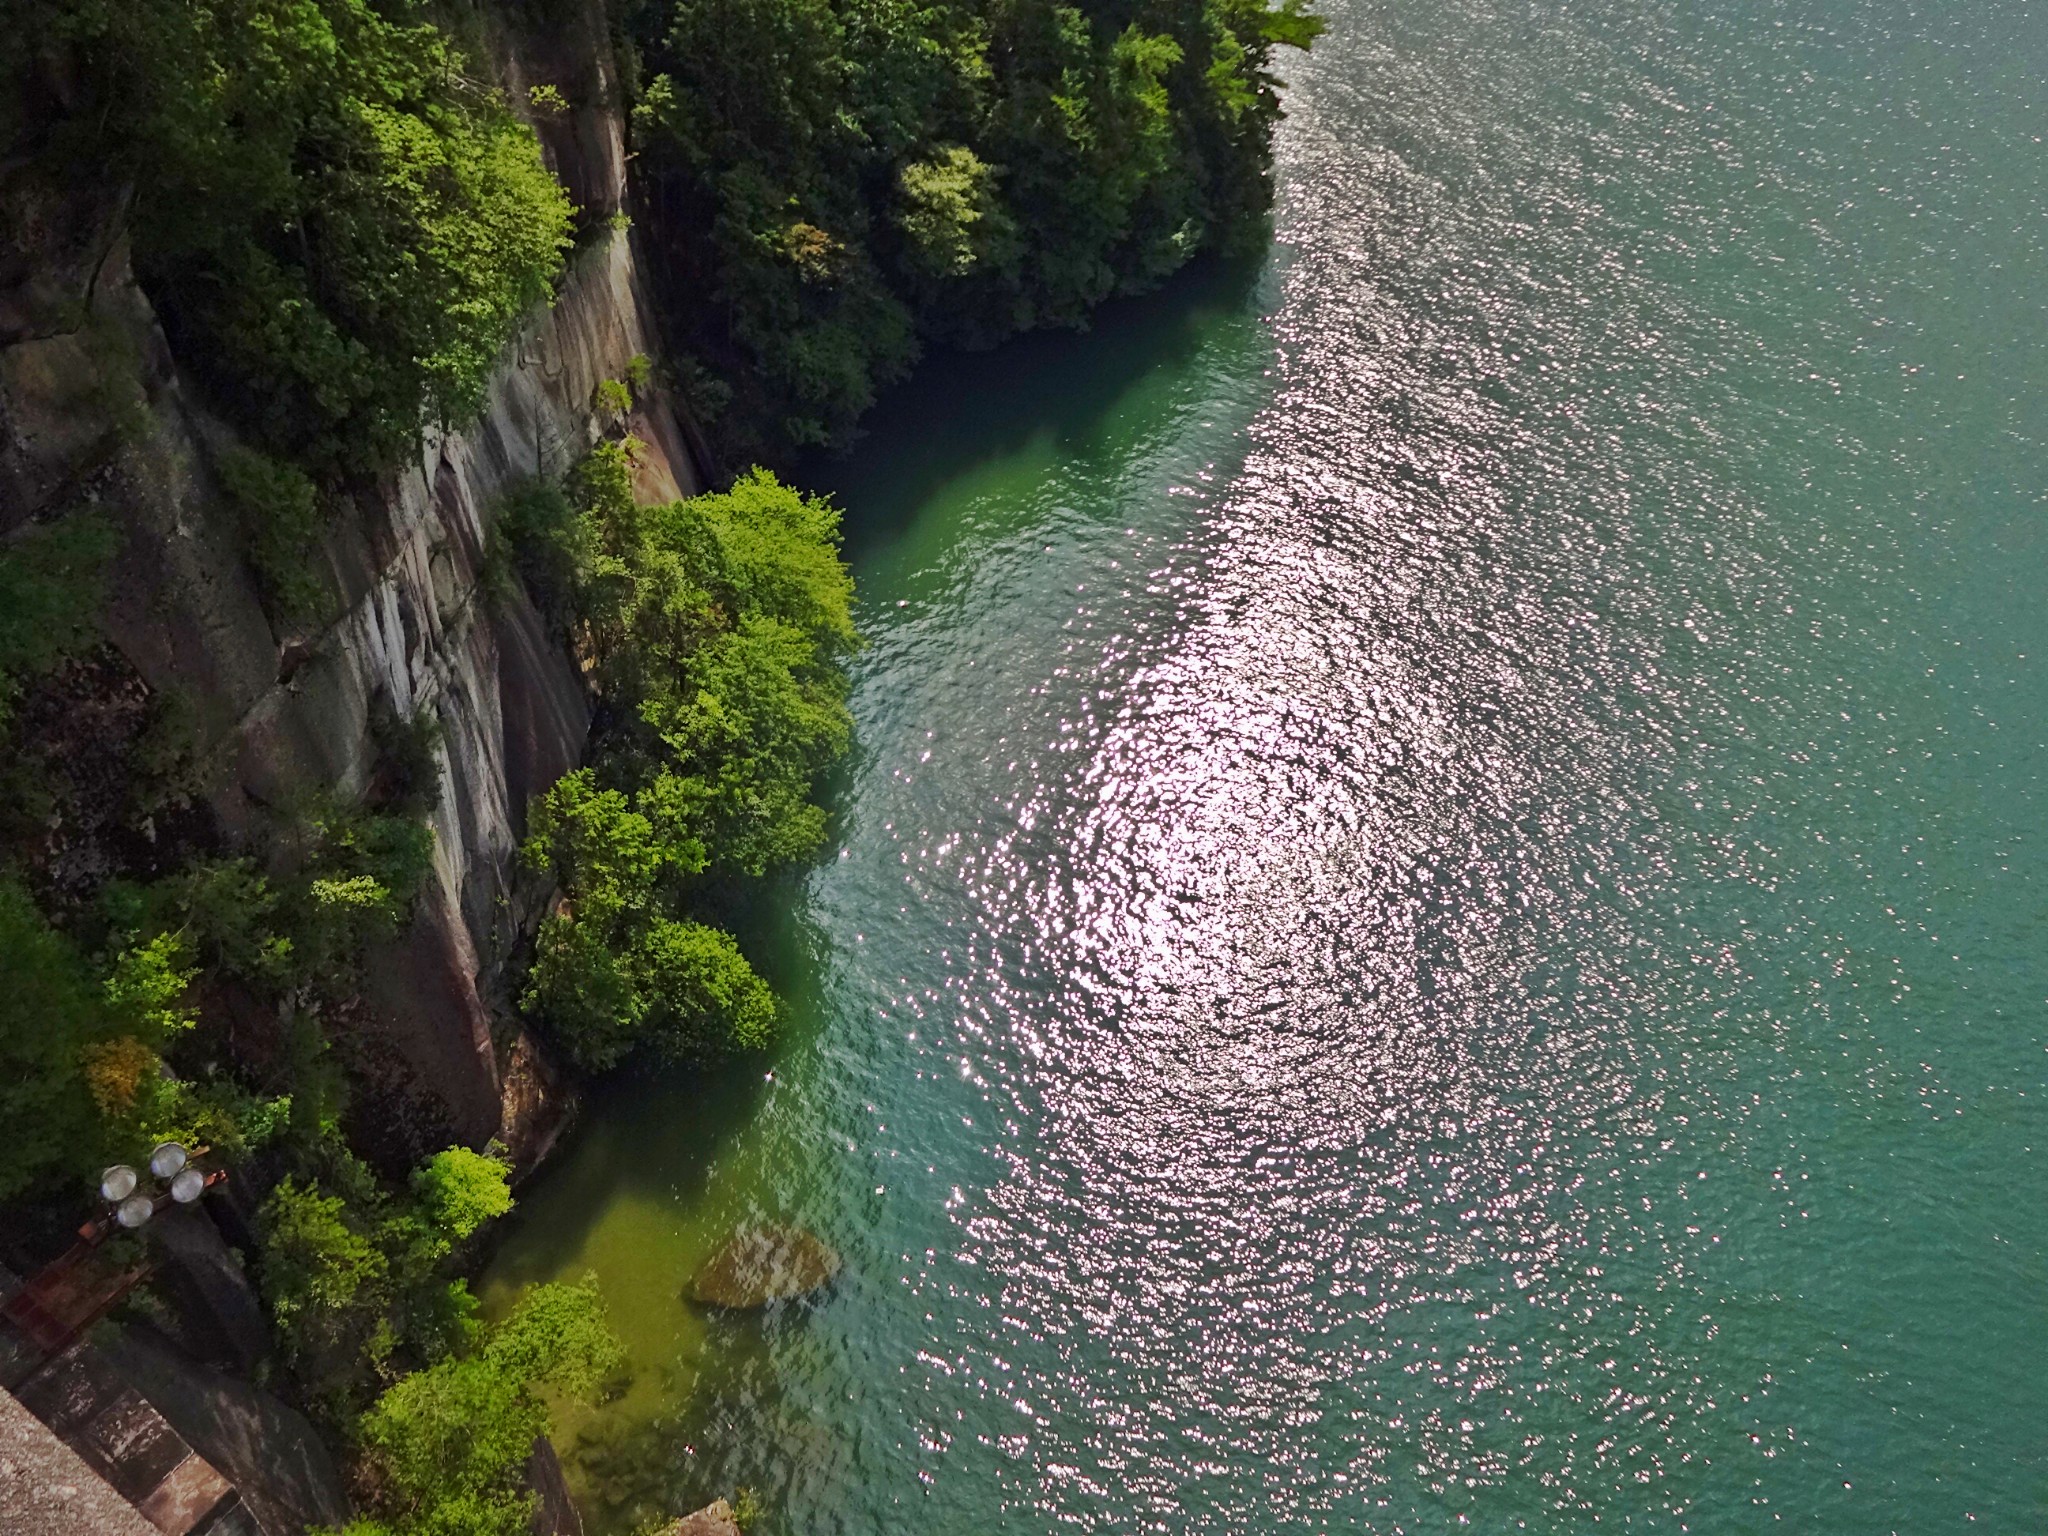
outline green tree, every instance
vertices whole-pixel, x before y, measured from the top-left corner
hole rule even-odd
[[[1270,9],[1260,0],[865,0],[653,0],[634,11],[640,44],[655,69],[635,117],[672,257],[709,299],[695,312],[692,350],[722,361],[738,389],[723,425],[735,457],[845,436],[878,387],[903,372],[926,339],[983,346],[1038,324],[1079,324],[1102,298],[1154,284],[1203,249],[1235,242],[1258,226],[1270,199],[1270,135],[1280,104],[1270,65],[1275,46],[1308,46],[1321,25],[1297,0]]]
[[[826,834],[825,813],[811,796],[818,775],[850,742],[843,662],[855,645],[850,580],[838,555],[838,515],[828,502],[793,492],[763,470],[744,475],[729,491],[653,508],[634,503],[626,449],[598,448],[571,478],[574,527],[554,529],[550,546],[573,559],[572,608],[582,647],[593,659],[604,707],[588,767],[567,775],[529,807],[528,863],[555,875],[567,898],[540,928],[524,1002],[582,1067],[610,1067],[642,1043],[678,1056],[766,1042],[776,1017],[774,999],[729,935],[702,921],[704,879],[759,876],[814,854]]]
[[[435,26],[365,0],[134,0],[124,5],[28,0],[16,9],[20,41],[71,45],[71,109],[47,140],[48,175],[118,177],[136,188],[131,228],[137,268],[181,356],[264,442],[324,470],[379,467],[403,452],[426,419],[459,420],[476,409],[495,359],[521,313],[547,296],[569,240],[571,206],[543,163],[534,135]],[[15,38],[0,46],[0,67],[23,79],[31,67]]]
[[[390,1261],[358,1216],[340,1196],[321,1191],[317,1186],[286,1178],[275,1187],[262,1206],[262,1291],[289,1356],[306,1363],[344,1348],[365,1345],[379,1318],[390,1273]]]
[[[450,1258],[460,1244],[513,1206],[505,1166],[495,1158],[456,1146],[434,1155],[415,1170],[406,1193],[389,1191],[332,1137],[299,1149],[301,1163],[324,1163],[323,1175],[286,1177],[267,1196],[259,1216],[261,1285],[281,1351],[323,1413],[344,1422],[369,1394],[407,1364],[429,1365],[467,1346],[477,1334],[477,1306],[464,1281],[449,1277]]]
[[[107,1147],[108,1136],[86,1079],[86,1051],[115,1040],[119,1027],[87,965],[70,944],[44,921],[25,891],[12,881],[0,879],[0,989],[4,989],[11,1022],[0,1033],[0,1122],[8,1127],[12,1150],[0,1168],[0,1201],[13,1200],[49,1178],[84,1176]]]
[[[964,145],[939,146],[929,158],[904,165],[898,172],[901,206],[895,221],[905,238],[910,266],[932,279],[963,278],[985,264],[1006,264],[1013,254],[1015,228],[1000,202],[997,179],[986,162]]]
[[[487,1223],[508,1212],[514,1203],[509,1187],[509,1170],[503,1160],[456,1145],[432,1156],[413,1174],[412,1187],[430,1224],[455,1244],[466,1240]]]
[[[362,1419],[359,1436],[373,1473],[376,1514],[346,1528],[352,1536],[526,1536],[533,1498],[522,1486],[523,1467],[548,1424],[547,1397],[588,1397],[624,1356],[608,1325],[593,1279],[580,1284],[536,1286],[474,1351],[402,1378],[386,1390]]]

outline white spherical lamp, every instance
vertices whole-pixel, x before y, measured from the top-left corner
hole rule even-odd
[[[135,1170],[127,1165],[117,1164],[104,1169],[100,1189],[102,1197],[111,1203],[117,1203],[129,1197],[135,1190],[138,1183],[138,1176]]]
[[[146,1194],[132,1194],[120,1201],[116,1208],[115,1219],[123,1227],[131,1230],[139,1228],[149,1221],[154,1211],[153,1201]]]

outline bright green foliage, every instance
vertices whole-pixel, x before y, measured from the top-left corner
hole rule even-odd
[[[658,769],[644,778],[639,805],[673,848],[701,839],[714,866],[755,876],[815,851],[824,836],[823,814],[808,798],[815,775],[845,750],[851,735],[840,662],[856,643],[850,616],[851,584],[837,553],[838,515],[827,501],[800,496],[757,469],[727,492],[661,507],[637,508],[613,481],[615,467],[596,465],[584,475],[597,531],[597,553],[583,608],[603,692],[623,719],[615,744]]]
[[[314,1152],[327,1169],[320,1178],[286,1178],[274,1188],[261,1209],[261,1284],[282,1351],[330,1417],[343,1418],[403,1363],[429,1364],[467,1346],[478,1333],[476,1302],[463,1281],[448,1278],[449,1259],[459,1245],[513,1205],[502,1162],[457,1146],[436,1154],[414,1171],[409,1199],[389,1192],[330,1136]]]
[[[397,932],[411,912],[411,899],[431,869],[435,844],[431,826],[413,817],[331,806],[318,810],[308,819],[301,834],[299,867],[281,895],[279,931],[291,948],[294,974],[313,980],[350,977],[366,944]]]
[[[101,1112],[112,1151],[123,1158],[138,1159],[163,1139],[239,1154],[248,1150],[242,1119],[269,1121],[261,1102],[228,1082],[188,1083],[166,1071],[163,1055],[198,1022],[188,994],[198,972],[189,966],[190,952],[182,936],[166,931],[118,950],[102,987],[110,1015],[121,1031],[114,1039],[85,1047],[82,1058],[88,1087]]]
[[[655,71],[636,113],[676,259],[705,294],[692,348],[722,363],[741,391],[728,434],[743,452],[843,437],[879,386],[904,370],[925,338],[983,346],[1032,325],[1080,323],[1101,298],[1154,283],[1203,247],[1226,243],[1257,222],[1269,202],[1269,135],[1280,108],[1269,59],[1275,45],[1308,46],[1321,24],[1295,0],[1270,10],[1262,0],[863,0],[651,0],[637,9],[637,38]]]
[[[605,907],[549,916],[537,937],[535,962],[523,1001],[544,1019],[578,1066],[594,1071],[611,1066],[647,1042],[674,1056],[766,1045],[773,1031],[777,1009],[772,993],[748,963],[729,934],[703,924],[649,916],[659,894],[649,889],[638,908]]]
[[[397,922],[432,853],[432,834],[417,822],[359,811],[319,818],[305,830],[296,868],[285,866],[278,885],[246,861],[199,863],[148,889],[115,882],[103,893],[100,912],[80,922],[98,934],[95,958],[47,923],[18,884],[0,880],[0,989],[17,1004],[18,1027],[0,1030],[0,1116],[24,1129],[23,1152],[0,1170],[0,1201],[60,1170],[82,1180],[111,1159],[137,1159],[164,1138],[209,1148],[234,1161],[285,1133],[301,1113],[318,1117],[325,1091],[318,1084],[291,1080],[289,1093],[258,1093],[204,1059],[182,1061],[197,1015],[193,985],[202,969],[271,1000],[330,995],[347,988],[363,944]]]
[[[514,1203],[508,1184],[509,1170],[503,1161],[456,1145],[432,1156],[413,1176],[413,1190],[430,1221],[457,1243],[464,1241],[488,1222],[508,1212]]]
[[[294,1361],[315,1362],[361,1343],[388,1353],[388,1341],[372,1341],[390,1273],[389,1259],[340,1196],[324,1193],[317,1187],[286,1178],[272,1192],[263,1205],[262,1290],[278,1332]]]
[[[702,876],[758,876],[814,853],[826,834],[824,812],[810,797],[815,776],[849,744],[843,660],[858,641],[850,617],[851,583],[837,552],[838,513],[755,470],[723,493],[652,508],[634,504],[626,449],[600,447],[572,476],[573,515],[551,524],[545,540],[557,570],[567,567],[580,646],[592,657],[605,708],[590,767],[566,776],[529,808],[528,861],[555,874],[569,900],[542,925],[525,1000],[581,1066],[608,1067],[644,1041],[675,1055],[764,1043],[773,1027],[775,1003],[730,936],[690,917]]]
[[[81,1188],[108,1160],[141,1158],[159,1140],[174,1139],[239,1156],[278,1132],[287,1103],[258,1097],[226,1079],[185,1081],[166,1072],[162,1054],[192,1027],[190,952],[180,937],[166,932],[118,947],[109,961],[97,966],[44,920],[25,891],[11,880],[0,879],[0,995],[6,996],[9,1025],[0,1031],[0,1122],[9,1127],[13,1151],[0,1169],[0,1203],[59,1179],[76,1178]],[[68,1196],[68,1187],[43,1192]]]
[[[382,912],[390,908],[391,891],[370,875],[359,875],[343,879],[313,878],[308,887],[311,900],[318,906],[325,908],[344,908],[368,912]]]
[[[1267,42],[1305,50],[1327,29],[1325,20],[1311,11],[1305,0],[1282,0],[1276,9],[1268,11],[1260,18],[1262,35]]]
[[[297,1158],[330,1152],[342,1091],[336,1071],[321,1060],[314,1004],[351,996],[366,944],[395,930],[432,859],[431,829],[407,816],[329,807],[317,810],[280,839],[271,876],[246,860],[199,862],[148,888],[114,883],[100,900],[111,941],[92,1027],[62,1026],[79,1047],[70,1057],[99,1116],[94,1140],[74,1147],[69,1160],[83,1174],[94,1156],[140,1157],[157,1140],[176,1139],[238,1160],[272,1139],[287,1137]],[[201,1059],[186,1077],[166,1069],[186,1055],[178,1045],[195,1019],[189,987],[201,970],[281,1010],[288,1021],[283,1093],[258,1095]],[[352,1201],[375,1186],[366,1175],[340,1191]],[[77,1012],[46,1009],[54,1029]],[[423,1245],[444,1254],[455,1239],[436,1238]],[[48,946],[31,944],[21,954],[40,959]]]
[[[156,1050],[193,1026],[197,1017],[182,1001],[197,973],[183,965],[184,945],[180,936],[166,932],[121,951],[103,987],[113,1014],[131,1021],[136,1033]]]
[[[671,1019],[699,1018],[714,1021],[718,1029],[709,1043],[755,1050],[767,1045],[775,1024],[776,1007],[773,995],[751,968],[728,933],[698,923],[661,920],[652,923],[639,937],[631,956],[643,993],[652,999],[659,1014]]]
[[[298,988],[337,998],[347,996],[365,945],[396,931],[410,913],[412,897],[431,868],[435,844],[431,827],[413,816],[318,804],[280,838],[274,878],[247,860],[195,862],[175,876],[125,902],[132,927],[176,928],[205,968],[273,997]]]
[[[520,1002],[538,1017],[575,1064],[589,1072],[609,1068],[641,1044],[648,1028],[649,1003],[635,982],[628,950],[632,941],[622,908],[595,914],[554,913],[545,919],[536,937],[536,955]]]
[[[160,909],[163,921],[175,924],[195,949],[201,964],[222,974],[250,981],[281,981],[289,974],[290,940],[277,931],[278,897],[267,877],[248,860],[193,863],[151,894],[137,893],[133,913],[138,920],[153,904]]]
[[[963,277],[983,263],[1007,259],[1015,245],[1014,227],[999,203],[997,184],[986,163],[969,148],[955,145],[940,148],[931,159],[904,165],[898,173],[903,206],[896,217],[913,261],[925,276],[942,279]]]
[[[669,866],[691,875],[703,869],[707,858],[701,842],[676,838],[658,843],[652,821],[630,808],[627,796],[617,789],[597,789],[594,769],[582,769],[564,776],[529,811],[529,857],[540,859],[585,903],[616,905],[638,899]]]
[[[29,0],[9,23],[45,43],[71,41],[78,78],[73,110],[53,140],[54,172],[117,178],[133,186],[135,264],[182,356],[269,445],[324,469],[381,464],[404,450],[426,417],[461,418],[478,405],[490,368],[520,313],[546,296],[569,240],[570,208],[532,136],[496,91],[480,83],[436,26],[410,21],[411,8],[348,0],[126,0],[123,4]]]
[[[361,1421],[360,1437],[375,1476],[377,1516],[348,1526],[344,1536],[527,1536],[532,1500],[521,1484],[534,1441],[548,1429],[547,1396],[587,1397],[624,1357],[609,1327],[593,1280],[581,1284],[536,1286],[475,1351],[410,1375],[387,1389]]]

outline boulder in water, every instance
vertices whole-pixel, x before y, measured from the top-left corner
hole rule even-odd
[[[728,1502],[721,1498],[710,1505],[678,1520],[667,1536],[739,1536],[741,1529]]]
[[[762,1224],[742,1229],[725,1243],[700,1270],[689,1290],[691,1298],[701,1303],[728,1308],[756,1308],[773,1301],[805,1295],[831,1282],[840,1268],[840,1258],[830,1246],[803,1229],[775,1224]]]

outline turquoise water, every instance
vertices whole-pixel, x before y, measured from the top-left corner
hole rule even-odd
[[[2037,4],[1822,0],[1331,0],[1331,32],[1292,76],[1272,255],[1109,312],[1095,331],[929,366],[828,479],[844,504],[868,634],[854,689],[860,736],[831,856],[754,918],[795,1017],[774,1061],[603,1088],[580,1136],[516,1214],[492,1287],[596,1268],[635,1360],[626,1396],[562,1432],[600,1527],[754,1487],[773,1531],[800,1533],[1637,1530],[2032,1531],[2048,1527],[2048,668],[2048,470],[2039,387],[2048,376],[2048,11]],[[726,1232],[757,1215],[807,1223],[843,1250],[847,1270],[822,1299],[740,1319],[692,1309],[679,1288]]]

